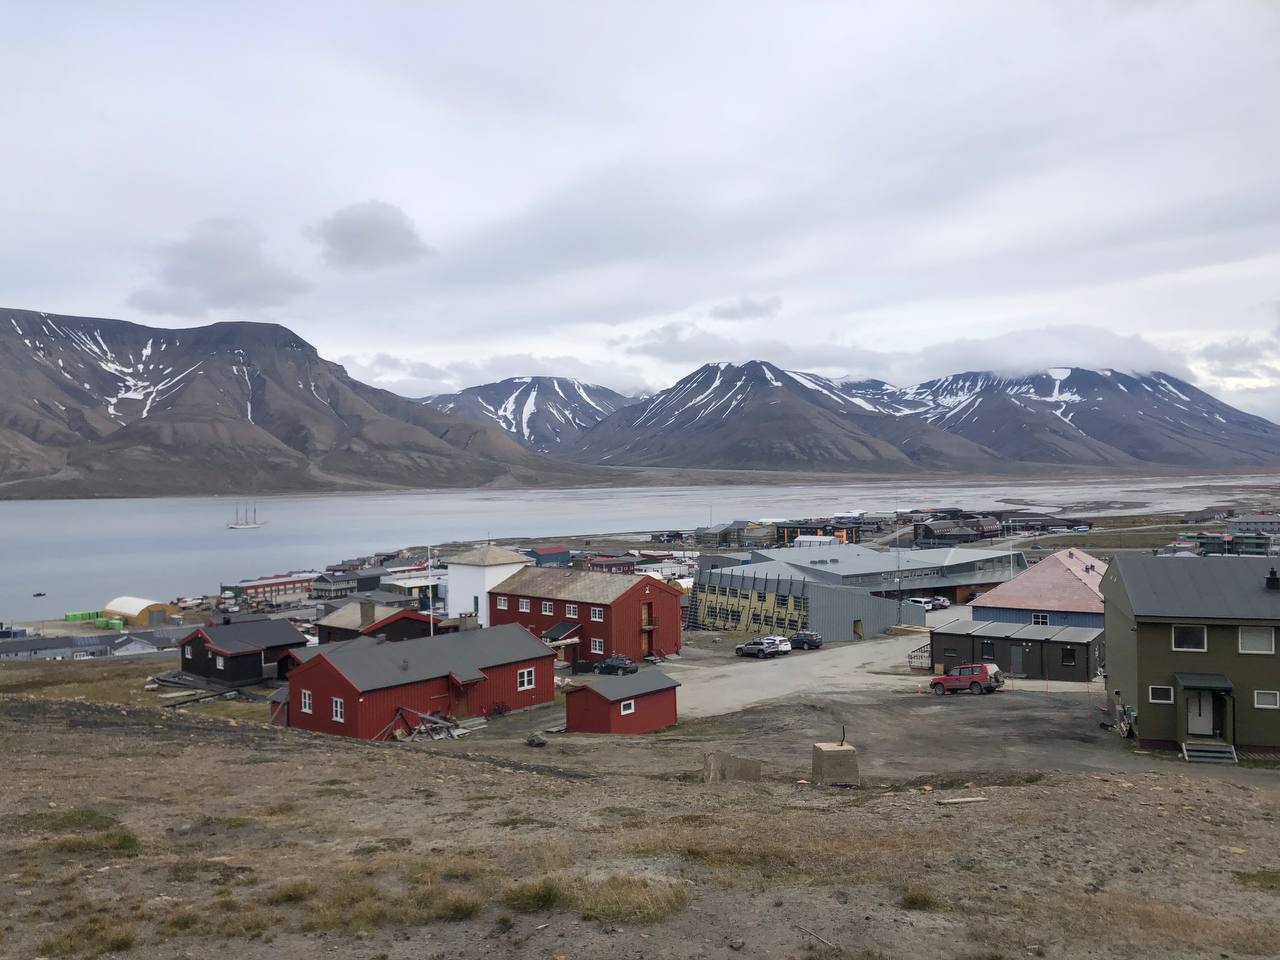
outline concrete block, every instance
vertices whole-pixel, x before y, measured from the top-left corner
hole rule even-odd
[[[754,759],[737,757],[723,752],[716,751],[704,755],[703,781],[708,783],[727,780],[756,781],[761,780],[761,761]]]
[[[857,752],[853,744],[845,743],[817,743],[813,744],[812,769],[812,783],[819,784],[841,786],[860,786]]]

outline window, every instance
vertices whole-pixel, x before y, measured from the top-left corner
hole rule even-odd
[[[751,620],[752,624],[757,625],[761,624],[761,615],[757,612],[753,612],[751,615]]]
[[[944,648],[943,653],[944,657],[949,658],[954,658],[958,657],[958,651],[954,648]]]
[[[1174,704],[1174,691],[1172,686],[1149,686],[1149,702],[1153,704]]]
[[[565,612],[565,617],[576,619],[578,616],[578,608],[577,604],[570,603],[566,603]]]
[[[302,712],[310,715],[313,711],[313,706],[312,691],[303,689],[300,693],[300,707]]]
[[[508,597],[504,596],[498,596],[496,599],[496,608],[500,610],[508,610]]]
[[[592,606],[590,609],[590,620],[597,622],[602,622],[604,619],[604,612],[602,607],[596,606]]]
[[[995,660],[994,641],[990,640],[983,640],[981,643],[981,658],[985,661]]]
[[[530,612],[531,607],[529,598],[521,598],[518,602],[518,606],[519,612]]]
[[[592,638],[590,642],[591,654],[604,654],[604,640],[601,638]]]
[[[188,645],[184,647],[184,659],[193,659],[193,654],[192,647],[189,643]]]
[[[635,712],[635,700],[627,700],[620,703],[620,714],[624,716]]]
[[[1176,651],[1189,652],[1206,652],[1207,646],[1206,627],[1201,625],[1174,624],[1172,628],[1172,649]]]
[[[1066,666],[1072,666],[1076,665],[1076,649],[1073,647],[1063,647],[1061,650],[1061,665]]]
[[[756,600],[761,603],[764,603],[766,599],[766,594],[762,591],[756,591]]]
[[[1252,627],[1240,626],[1239,631],[1238,649],[1241,654],[1271,654],[1275,653],[1274,629],[1270,627]]]
[[[535,685],[535,668],[524,668],[519,671],[517,677],[517,691],[523,691],[533,689]]]
[[[332,713],[331,714],[332,720],[336,722],[345,722],[345,703],[343,699],[335,697],[331,699]]]
[[[547,601],[543,600],[541,606],[541,611],[543,615],[553,615],[554,611],[554,603],[551,601]]]
[[[1031,620],[1032,625],[1036,625],[1045,626],[1049,625],[1049,615],[1046,613],[1033,613]]]
[[[1270,690],[1254,690],[1254,707],[1258,709],[1280,709],[1280,691]]]
[[[216,656],[215,663],[216,669],[223,670],[225,666],[225,662],[223,656]]]

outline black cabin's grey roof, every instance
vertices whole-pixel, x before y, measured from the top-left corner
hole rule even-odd
[[[250,654],[269,649],[305,643],[305,638],[288,621],[267,619],[209,626],[199,628],[208,638],[214,648],[228,655]]]
[[[1013,639],[1044,642],[1090,644],[1099,639],[1104,631],[1100,628],[1066,626],[1036,625],[996,621],[968,621],[959,619],[932,629],[932,634],[940,637],[953,636],[972,636],[984,639]]]
[[[461,683],[484,679],[483,669],[521,661],[555,655],[551,649],[518,624],[505,624],[488,628],[402,641],[380,641],[373,637],[364,636],[318,648],[318,652],[363,692],[448,676],[456,677]]]
[[[643,670],[634,674],[624,675],[607,675],[594,678],[586,686],[612,703],[655,692],[681,686],[678,682],[658,670]]]
[[[1280,558],[1246,557],[1169,558],[1119,554],[1112,567],[1123,584],[1135,616],[1180,619],[1249,620],[1280,621],[1280,590],[1268,590],[1264,584],[1269,571],[1280,566]]]
[[[1230,693],[1233,689],[1232,681],[1224,675],[1216,673],[1180,672],[1174,674],[1176,683],[1185,689],[1194,690],[1205,690],[1226,692]]]

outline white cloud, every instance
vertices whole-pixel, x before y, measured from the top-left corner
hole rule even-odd
[[[306,233],[320,245],[323,259],[330,265],[343,270],[373,270],[406,265],[423,259],[433,252],[421,239],[411,218],[401,208],[386,202],[371,200],[349,205],[333,213]]]

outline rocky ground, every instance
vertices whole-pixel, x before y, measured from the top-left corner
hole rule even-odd
[[[902,780],[879,779],[857,791],[815,787],[776,764],[761,782],[703,784],[688,743],[655,764],[625,759],[679,747],[643,738],[601,739],[590,757],[498,743],[461,744],[448,754],[410,745],[372,746],[210,717],[15,695],[0,699],[0,736],[7,768],[0,809],[0,956],[79,956],[310,958],[319,954],[368,958],[593,957],[643,958],[1183,957],[1280,953],[1279,776],[1267,770],[1220,772],[1157,762],[1148,771],[1057,771],[1050,745],[1015,769],[991,770],[967,755],[968,769]],[[666,737],[694,737],[699,748],[743,733],[698,720]],[[959,797],[984,797],[985,803],[939,804]]]

